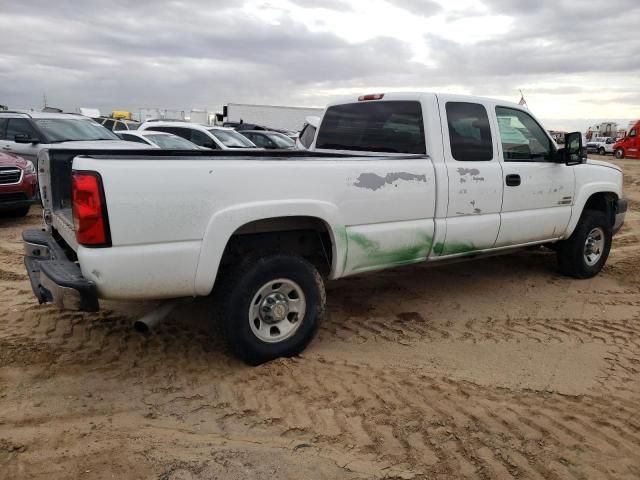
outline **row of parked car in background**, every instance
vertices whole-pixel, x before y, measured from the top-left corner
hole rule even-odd
[[[297,147],[294,138],[280,131],[270,130],[262,126],[251,124],[238,123],[221,126],[214,126],[188,122],[169,120],[150,120],[142,123],[131,120],[102,117],[98,117],[93,120],[115,133],[123,140],[144,144],[152,147],[166,149],[191,150],[199,148],[221,150],[253,148],[276,149],[292,149],[303,147],[300,143]],[[156,135],[160,131],[165,135]]]
[[[300,136],[295,133],[295,139],[281,131],[274,131],[259,125],[240,123],[227,126],[214,126],[180,121],[152,120],[142,123],[127,119],[100,117],[93,118],[73,113],[11,111],[4,110],[0,112],[0,212],[12,216],[23,216],[27,214],[31,205],[39,201],[39,194],[37,186],[37,155],[44,149],[56,147],[70,147],[90,150],[135,149],[194,150],[305,149],[311,145],[319,119],[311,118],[304,126]]]

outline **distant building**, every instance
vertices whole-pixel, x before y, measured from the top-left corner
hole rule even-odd
[[[595,137],[612,137],[616,138],[618,134],[619,128],[617,122],[606,122],[606,121],[589,127],[585,134],[588,141]]]

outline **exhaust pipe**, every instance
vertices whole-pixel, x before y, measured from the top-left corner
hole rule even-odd
[[[179,300],[171,300],[163,303],[155,309],[145,315],[134,322],[133,325],[134,329],[140,333],[148,333],[159,325],[164,320],[179,303]]]

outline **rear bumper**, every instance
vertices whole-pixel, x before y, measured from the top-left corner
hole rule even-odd
[[[628,203],[626,199],[618,199],[615,206],[616,207],[615,222],[614,220],[613,232],[614,234],[618,232],[621,228],[623,226],[626,214],[627,208]]]
[[[94,312],[99,310],[99,306],[96,285],[92,282],[84,278],[78,264],[68,259],[60,245],[55,240],[52,235],[42,230],[24,230],[23,239],[25,251],[24,261],[33,291],[40,303],[52,303],[63,309]]]

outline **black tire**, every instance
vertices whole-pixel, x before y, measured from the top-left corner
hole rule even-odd
[[[606,155],[606,153],[605,149],[601,147],[600,149],[599,147],[598,154],[602,156]]]
[[[30,206],[25,206],[27,207],[21,207],[13,209],[6,211],[6,214],[10,217],[22,217],[26,216],[29,212],[30,208]]]
[[[621,148],[617,148],[614,153],[614,157],[617,159],[624,159],[624,150]]]
[[[302,352],[314,337],[323,318],[325,310],[325,293],[323,280],[315,267],[303,258],[284,254],[271,254],[266,256],[247,259],[239,265],[220,273],[221,277],[215,288],[214,295],[216,320],[221,323],[225,338],[233,353],[249,365],[257,365],[279,357],[293,356]],[[299,323],[289,337],[270,343],[258,337],[251,324],[250,314],[255,298],[264,286],[272,282],[277,285],[277,279],[285,279],[301,289],[306,307],[302,318],[296,318]],[[286,318],[276,325],[291,326]],[[266,301],[266,297],[259,297]],[[262,325],[261,320],[257,322]]]
[[[589,210],[585,210],[582,215],[576,228],[572,234],[568,239],[558,243],[557,252],[558,265],[561,272],[566,275],[581,279],[590,278],[598,274],[601,270],[606,262],[610,251],[612,240],[612,227],[605,214],[601,211]],[[599,257],[594,257],[593,260],[598,259],[592,264],[589,263],[585,250],[588,236],[596,229],[600,229],[603,236],[603,246],[598,249],[599,253]]]

